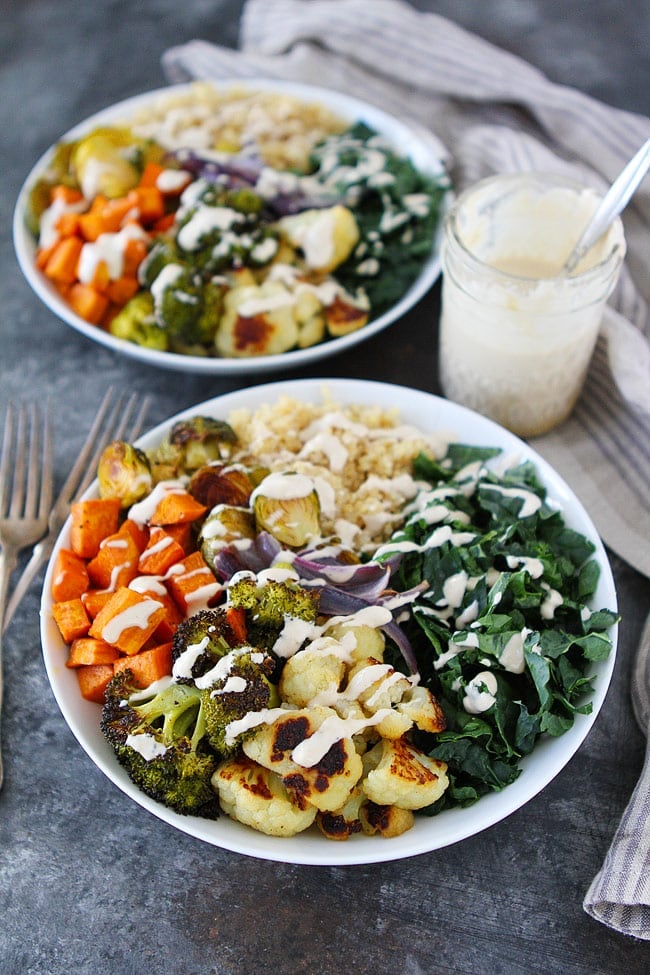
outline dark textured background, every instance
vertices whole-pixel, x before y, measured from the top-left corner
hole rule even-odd
[[[268,972],[325,975],[354,971],[360,975],[458,973],[465,975],[641,975],[649,970],[650,947],[606,930],[583,913],[581,900],[603,857],[641,768],[644,741],[633,721],[628,694],[631,661],[650,596],[647,580],[613,558],[623,620],[615,679],[594,731],[569,765],[538,798],[497,826],[454,847],[402,862],[352,868],[307,868],[263,862],[223,852],[177,832],[130,801],[96,769],[72,737],[52,698],[39,651],[38,584],[26,599],[5,638],[4,788],[0,794],[0,971],[5,975],[86,975],[164,972],[181,975],[261,975]],[[0,11],[1,236],[0,415],[9,399],[35,393],[50,397],[55,413],[58,482],[70,467],[105,387],[111,382],[154,395],[149,423],[235,386],[235,382],[158,372],[112,355],[58,322],[29,291],[14,260],[10,228],[16,193],[36,158],[69,127],[107,104],[165,83],[158,60],[165,48],[197,36],[234,46],[241,3],[234,0],[152,0],[137,4],[122,0],[1,0]],[[612,104],[650,115],[649,0],[481,0],[414,3],[444,15],[536,64],[555,81],[576,86]],[[433,324],[439,311],[437,287],[398,327],[306,373],[383,379],[438,392]]]

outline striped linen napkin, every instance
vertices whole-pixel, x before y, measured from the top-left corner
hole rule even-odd
[[[169,82],[266,77],[310,83],[356,95],[435,134],[448,151],[447,165],[457,191],[496,172],[541,171],[564,173],[602,192],[650,135],[650,119],[604,105],[576,90],[552,83],[534,67],[433,13],[421,13],[401,0],[248,0],[243,11],[238,52],[198,40],[171,49],[163,55],[163,67]],[[647,265],[650,252],[650,179],[646,180],[623,215],[628,249],[619,284],[610,301],[583,394],[568,422],[531,443],[565,478],[583,502],[607,546],[641,572],[650,577],[650,282]],[[625,934],[650,941],[650,744],[644,771],[602,867],[584,899],[584,910],[601,922]],[[650,725],[650,634],[647,628],[637,666],[635,691],[645,732]]]
[[[590,886],[584,900],[584,908],[591,916],[614,929],[641,939],[650,940],[650,617],[648,617],[637,656],[632,681],[632,701],[636,718],[647,739],[645,761],[641,776],[624,813],[602,867]]]

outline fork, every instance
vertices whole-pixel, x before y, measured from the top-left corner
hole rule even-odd
[[[70,505],[81,497],[95,478],[99,460],[104,449],[112,441],[122,439],[134,441],[141,430],[151,400],[146,396],[141,402],[138,394],[116,393],[114,387],[109,387],[96,415],[81,451],[62,488],[50,513],[47,525],[47,534],[35,546],[31,556],[16,585],[7,605],[3,626],[7,627],[36,574],[52,553],[56,539],[70,511]]]
[[[10,577],[16,566],[19,552],[37,542],[47,530],[52,498],[52,444],[51,427],[46,410],[45,418],[37,404],[15,408],[10,403],[6,411],[0,466],[0,623],[4,617]],[[0,711],[2,704],[3,683],[2,678],[2,643],[0,626]],[[0,788],[3,781],[3,766],[0,748]]]

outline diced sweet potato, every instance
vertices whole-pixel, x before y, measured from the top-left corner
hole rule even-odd
[[[96,556],[88,562],[87,569],[89,578],[93,586],[98,589],[109,589],[113,591],[128,584],[138,574],[138,560],[141,555],[133,537],[129,531],[121,530],[103,539]]]
[[[89,589],[81,597],[85,609],[91,620],[95,618],[112,595],[112,591],[104,590]]]
[[[200,608],[204,608],[212,604],[222,591],[222,586],[219,584],[199,551],[195,551],[173,567],[170,571],[167,580],[167,586],[176,603],[186,616]]]
[[[132,656],[120,657],[113,665],[115,674],[126,668],[131,670],[135,682],[140,688],[145,688],[156,681],[171,674],[172,668],[172,645],[170,641],[147,649],[143,650]]]
[[[76,669],[77,676],[82,697],[89,701],[100,704],[104,704],[106,687],[114,675],[113,664],[98,664],[82,666]]]
[[[158,504],[150,521],[150,525],[159,525],[163,526],[182,523],[190,523],[204,516],[208,509],[194,498],[189,492],[173,490],[164,495]]]
[[[178,605],[167,590],[162,593],[158,591],[158,586],[152,586],[151,590],[141,587],[145,577],[140,577],[138,589],[140,593],[158,601],[165,607],[166,615],[159,623],[150,639],[151,645],[170,641],[179,625],[185,617]]]
[[[186,554],[183,548],[166,530],[159,526],[152,526],[150,532],[149,543],[140,556],[138,564],[138,569],[141,573],[153,575],[164,575],[173,564],[182,560]]]
[[[191,522],[187,522],[164,526],[166,533],[172,537],[182,548],[185,555],[191,554],[195,547],[192,524]]]
[[[144,552],[149,540],[149,529],[147,525],[141,525],[127,517],[120,527],[120,532],[128,532],[132,537],[140,553]]]
[[[52,251],[44,268],[44,272],[46,276],[56,282],[64,284],[72,284],[77,278],[77,268],[83,243],[81,239],[75,236],[61,239]]]
[[[102,541],[108,536],[114,533],[118,530],[121,507],[119,499],[108,498],[104,499],[90,499],[73,503],[71,507],[71,550],[83,558],[90,559],[96,556]]]
[[[55,563],[52,587],[52,597],[55,602],[60,602],[78,598],[89,588],[89,578],[85,560],[69,549],[61,549],[57,555]]]
[[[118,649],[102,640],[90,637],[81,637],[74,640],[71,645],[66,666],[70,668],[89,665],[112,664],[121,657]]]
[[[109,300],[103,293],[90,284],[79,282],[74,282],[67,293],[66,298],[72,309],[79,317],[92,324],[99,324],[109,307]],[[65,242],[78,239],[76,238],[66,238]]]
[[[115,592],[100,611],[89,629],[89,635],[107,642],[117,647],[125,654],[134,655],[144,646],[166,614],[166,610],[161,602],[123,586]]]
[[[52,607],[52,615],[65,642],[70,644],[74,639],[88,635],[90,627],[90,620],[82,602],[80,598],[73,599],[54,603]]]

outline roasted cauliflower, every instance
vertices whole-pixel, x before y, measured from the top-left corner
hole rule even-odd
[[[221,764],[212,776],[212,786],[218,794],[222,810],[232,818],[267,835],[287,837],[295,835],[311,826],[318,814],[315,806],[297,804],[293,802],[279,775],[265,768],[245,756],[239,756]]]
[[[448,786],[445,763],[431,758],[403,738],[394,741],[383,739],[362,757],[366,771],[363,788],[368,798],[378,805],[387,805],[412,810],[424,808],[438,800]]]

